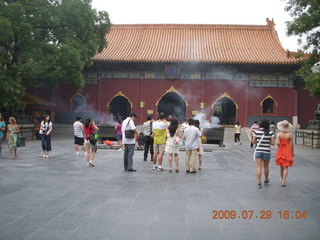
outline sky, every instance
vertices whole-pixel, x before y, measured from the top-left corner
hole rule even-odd
[[[92,0],[92,8],[108,12],[112,24],[224,24],[257,25],[266,25],[266,18],[273,19],[276,25],[275,28],[278,34],[281,43],[284,49],[288,49],[291,51],[296,51],[303,48],[298,45],[296,36],[288,37],[286,34],[286,21],[293,20],[284,9],[285,5],[285,0]]]

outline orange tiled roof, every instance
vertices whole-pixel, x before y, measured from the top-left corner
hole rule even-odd
[[[49,102],[35,94],[31,93],[27,93],[22,97],[22,101],[27,104],[32,105],[40,105],[44,106],[53,107],[57,105],[54,103]]]
[[[248,63],[261,64],[294,64],[298,62],[290,53],[283,49],[280,42],[274,27],[274,22],[267,19],[267,25],[193,25],[173,24],[167,25],[113,25],[110,32],[106,36],[108,42],[108,46],[94,57],[94,62],[192,62],[215,63],[231,63],[244,64]]]

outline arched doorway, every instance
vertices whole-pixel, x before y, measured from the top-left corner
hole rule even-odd
[[[236,111],[238,107],[237,106],[231,97],[226,94],[225,94],[219,98],[213,105],[213,115],[219,118],[220,122],[220,124],[231,125],[235,124],[236,118]]]
[[[157,104],[158,108],[158,113],[163,112],[165,113],[166,117],[172,117],[177,119],[180,123],[184,121],[186,117],[186,110],[187,104],[186,102],[180,94],[172,87],[160,98],[160,99]]]
[[[263,99],[261,103],[262,109],[262,113],[265,114],[271,114],[275,113],[276,108],[277,104],[277,102],[269,95]]]
[[[109,109],[109,113],[113,115],[114,120],[121,119],[123,120],[124,119],[130,115],[132,105],[126,96],[125,96],[120,92],[117,94],[116,94],[108,104]]]

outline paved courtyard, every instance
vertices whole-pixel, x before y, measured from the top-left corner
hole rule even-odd
[[[151,161],[143,162],[142,151],[135,151],[134,160],[134,167],[138,172],[123,172],[123,152],[109,149],[98,150],[95,161],[96,167],[92,168],[86,167],[84,156],[75,156],[71,138],[65,139],[52,137],[53,152],[48,160],[42,157],[40,142],[35,140],[28,140],[25,147],[19,148],[19,159],[9,160],[8,148],[4,147],[3,156],[0,160],[0,240],[7,240],[102,240],[115,239],[119,240],[166,239],[234,239],[241,240],[272,239],[289,240],[320,239],[320,150],[296,147],[296,165],[290,169],[286,188],[280,187],[279,170],[275,165],[273,152],[270,170],[270,184],[260,189],[256,188],[255,168],[249,143],[245,142],[240,146],[234,146],[230,141],[225,148],[220,148],[215,145],[212,152],[205,152],[204,157],[203,170],[192,175],[184,172],[185,153],[180,151],[180,173],[159,172],[153,171]],[[165,167],[169,166],[165,157]]]

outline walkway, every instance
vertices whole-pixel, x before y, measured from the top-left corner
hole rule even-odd
[[[246,140],[241,146],[233,146],[233,142],[226,142],[226,148],[220,148],[215,145],[213,152],[205,152],[203,170],[193,174],[186,174],[183,170],[185,152],[180,152],[180,173],[159,172],[153,171],[151,161],[143,162],[142,151],[136,151],[134,157],[134,166],[138,171],[133,173],[123,172],[122,152],[114,150],[98,150],[94,168],[86,167],[84,156],[77,157],[73,152],[72,139],[61,139],[53,138],[53,154],[47,159],[43,158],[40,149],[40,142],[35,140],[27,140],[27,146],[19,149],[19,159],[9,160],[7,147],[3,151],[3,157],[0,161],[0,240],[7,240],[113,240],[172,239],[202,239],[241,240],[274,239],[289,240],[320,239],[320,150],[296,147],[296,165],[289,170],[287,187],[281,187],[278,168],[271,160],[270,184],[260,189],[256,189],[255,164],[252,160],[252,150]],[[225,219],[231,210],[236,212],[236,219]],[[303,212],[307,214],[307,218],[301,216]],[[217,215],[214,211],[224,211]],[[288,218],[285,209],[291,214]],[[252,219],[247,219],[252,212]],[[219,219],[212,219],[215,215]]]

